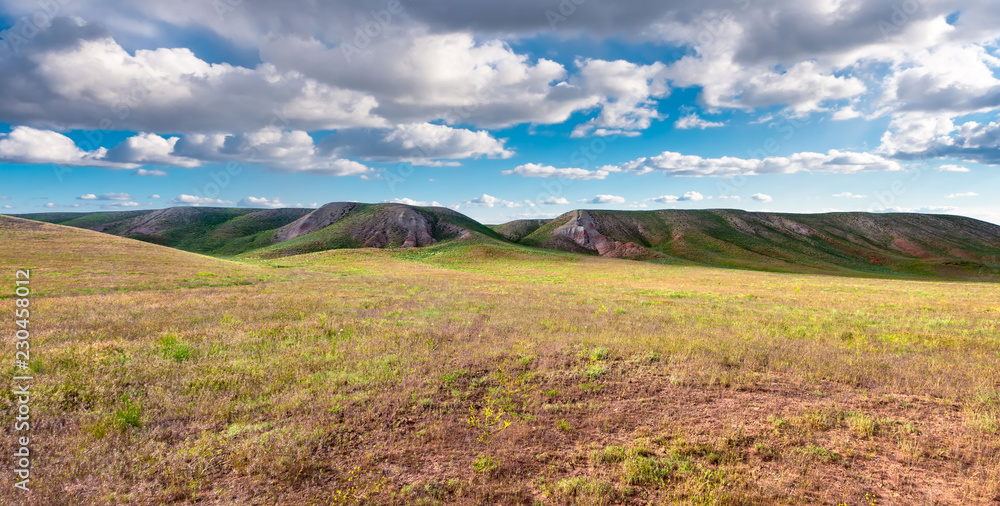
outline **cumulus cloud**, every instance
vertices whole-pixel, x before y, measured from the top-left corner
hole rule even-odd
[[[655,99],[666,97],[669,93],[665,72],[666,66],[658,62],[648,65],[640,65],[622,60],[610,61],[587,59],[576,62],[580,72],[579,80],[581,88],[601,97],[601,111],[596,117],[574,128],[573,136],[578,137],[588,135],[604,136],[609,135],[622,135],[633,136],[648,128],[653,121],[661,118]]]
[[[556,168],[552,166],[533,163],[528,163],[517,166],[514,169],[502,171],[503,175],[519,175],[523,177],[532,177],[545,178],[556,177],[571,180],[603,180],[609,175],[609,171],[604,169],[590,170],[578,168]]]
[[[701,193],[694,191],[688,191],[682,196],[677,200],[684,201],[700,201],[706,199]]]
[[[280,208],[291,207],[284,203],[278,198],[272,198],[248,196],[239,200],[236,204],[240,207],[272,208]]]
[[[485,207],[489,208],[500,207],[509,208],[522,207],[522,203],[504,200],[484,193],[480,196],[469,200],[463,201],[461,205],[476,207]]]
[[[0,134],[0,161],[13,163],[36,164],[54,164],[68,166],[88,166],[121,168],[135,166],[112,163],[103,160],[106,153],[106,149],[100,148],[88,152],[81,149],[68,137],[57,132],[24,126],[16,126],[7,134]],[[5,104],[5,100],[0,100],[0,104]]]
[[[570,204],[569,200],[563,197],[558,197],[550,196],[538,202],[544,205],[566,205]]]
[[[233,205],[235,202],[224,200],[197,196],[185,194],[182,194],[170,200],[169,203],[175,205],[185,205],[195,207],[205,205]]]
[[[902,170],[899,163],[876,154],[849,152],[831,150],[826,153],[801,152],[785,157],[769,157],[762,159],[747,159],[735,157],[706,158],[667,151],[652,157],[642,157],[620,165],[614,169],[639,174],[657,172],[677,176],[709,176],[728,177],[741,175],[782,174],[801,172],[850,173],[874,171],[893,171]]]
[[[970,169],[966,167],[953,164],[943,164],[937,168],[938,171],[947,172],[958,172],[962,173],[966,172],[970,172]]]
[[[868,196],[864,195],[854,194],[850,192],[842,192],[840,193],[834,194],[831,196],[838,198],[851,198],[858,199],[865,198]]]
[[[168,173],[162,170],[154,169],[143,169],[141,168],[137,170],[132,174],[139,176],[143,176],[164,177],[168,175]]]
[[[92,193],[78,196],[77,200],[101,200],[126,201],[131,200],[134,198],[127,193],[108,193],[97,195]]]
[[[755,193],[750,197],[754,200],[761,202],[770,202],[774,199],[770,196],[765,194],[759,193]]]
[[[408,198],[395,198],[387,202],[401,204],[412,206],[425,207],[441,207],[440,203],[436,201],[421,201]]]
[[[945,198],[958,198],[975,197],[979,195],[978,193],[974,192],[965,192],[963,193],[953,193],[946,196]]]
[[[612,195],[598,195],[591,199],[585,199],[581,201],[582,203],[597,204],[623,204],[627,201],[624,197]]]
[[[320,151],[334,154],[341,157],[348,156],[384,161],[408,161],[416,165],[441,165],[435,160],[450,160],[480,158],[510,158],[515,152],[504,147],[505,141],[496,139],[488,132],[484,130],[475,131],[428,123],[400,124],[391,129],[365,130],[346,130],[327,137],[318,145]]]
[[[281,72],[272,64],[264,63],[254,68],[204,62],[188,48],[161,48],[128,52],[101,26],[66,17],[56,17],[49,28],[44,28],[26,45],[8,57],[0,58],[0,88],[6,90],[6,99],[0,102],[0,118],[9,123],[107,130],[109,125],[100,126],[102,119],[118,130],[185,132],[255,129],[281,124],[291,128],[330,129],[357,126],[384,126],[385,120],[372,114],[378,100],[368,94],[321,83],[295,72]]]
[[[155,134],[143,132],[128,138],[105,153],[104,159],[111,162],[119,162],[127,164],[162,165],[177,167],[195,167],[200,165],[199,160],[173,155],[174,148],[179,138],[175,137],[165,138]],[[140,175],[157,175],[145,169]]]
[[[702,129],[726,126],[724,122],[715,122],[706,120],[700,117],[695,112],[679,118],[674,124],[674,127],[678,129]]]

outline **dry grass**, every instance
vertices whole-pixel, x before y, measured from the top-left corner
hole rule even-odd
[[[0,275],[8,286],[15,267],[33,266],[36,392],[33,402],[34,504],[275,503],[566,503],[589,504],[687,502],[703,504],[790,503],[860,504],[987,503],[1000,498],[1000,331],[1000,293],[993,284],[886,281],[651,265],[634,262],[484,248],[327,252],[271,261],[225,262],[61,227],[29,228],[3,223]],[[484,446],[468,415],[490,403],[514,422]],[[13,451],[11,410],[3,410],[3,452]],[[236,282],[197,287],[198,271]],[[19,499],[9,485],[0,489],[0,504]],[[498,464],[473,469],[484,454]],[[2,353],[12,358],[14,346],[5,340]]]

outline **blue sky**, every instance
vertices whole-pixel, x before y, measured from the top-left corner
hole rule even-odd
[[[555,215],[574,209],[734,208],[784,212],[875,211],[951,213],[997,222],[1000,79],[996,78],[1000,8],[987,1],[911,0],[895,4],[867,0],[814,2],[723,0],[625,3],[594,0],[483,2],[454,0],[314,3],[223,0],[179,3],[94,1],[54,2],[0,1],[0,213],[163,208],[180,205],[272,207],[321,205],[331,201],[398,202],[452,207],[486,223]]]

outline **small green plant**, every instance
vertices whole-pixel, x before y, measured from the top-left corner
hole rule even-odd
[[[142,424],[141,420],[143,412],[141,405],[135,402],[129,397],[125,396],[124,407],[114,412],[113,416],[115,425],[119,430],[124,431],[130,427],[135,428],[139,428]]]
[[[498,468],[501,462],[498,458],[489,455],[485,453],[480,453],[472,463],[473,470],[479,473],[487,473]]]
[[[572,425],[568,423],[565,419],[561,419],[557,424],[557,428],[562,431],[564,432],[568,432],[573,430],[573,429]]]
[[[608,348],[604,347],[598,347],[591,350],[589,357],[591,361],[600,361],[606,359],[608,355]]]
[[[175,334],[169,334],[160,339],[159,343],[164,357],[175,362],[182,362],[190,359],[192,354],[190,346],[181,342]]]
[[[590,454],[590,461],[596,465],[620,462],[624,461],[626,457],[626,453],[625,449],[619,446],[610,446],[602,450],[596,450]]]

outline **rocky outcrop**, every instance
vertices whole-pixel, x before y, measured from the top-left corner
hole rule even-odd
[[[583,248],[594,251],[601,256],[620,258],[649,258],[661,255],[633,242],[623,242],[612,239],[600,233],[592,215],[586,210],[571,212],[571,219],[554,231],[554,235],[567,237]]]
[[[275,242],[281,242],[314,232],[322,229],[342,219],[362,207],[362,204],[347,202],[334,202],[323,206],[295,221],[278,229],[275,235]]]

